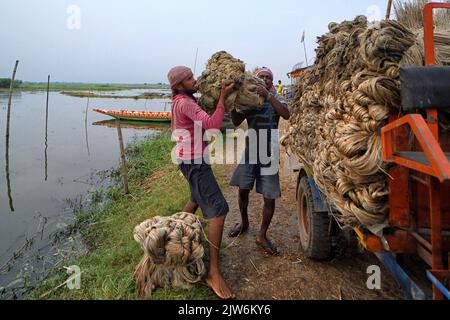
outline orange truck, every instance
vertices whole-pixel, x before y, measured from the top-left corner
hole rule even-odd
[[[426,67],[402,68],[401,73],[401,92],[404,115],[392,115],[389,123],[381,131],[384,161],[391,164],[390,175],[391,190],[389,198],[389,227],[381,238],[372,234],[367,230],[355,229],[359,242],[364,249],[375,254],[403,287],[406,298],[422,300],[432,298],[438,300],[450,300],[450,132],[439,133],[439,110],[450,110],[450,67],[435,66],[435,55],[433,13],[434,9],[450,9],[450,3],[428,3],[424,9],[424,35],[426,62]],[[300,238],[303,249],[309,258],[320,260],[326,259],[330,254],[331,248],[330,223],[334,220],[329,212],[333,204],[327,203],[315,183],[313,173],[305,160],[293,159],[299,162],[295,170],[298,174],[297,184],[298,218]],[[427,296],[421,288],[413,281],[401,262],[402,255],[418,255],[428,267],[423,271],[432,285],[432,296]],[[412,135],[416,140],[413,148],[409,142]],[[414,114],[418,109],[422,114]]]

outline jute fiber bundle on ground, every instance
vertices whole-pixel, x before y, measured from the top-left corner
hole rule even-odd
[[[380,130],[386,123],[392,110],[398,113],[400,108],[399,75],[399,68],[406,52],[415,44],[416,39],[413,33],[395,21],[383,21],[371,27],[364,16],[359,16],[353,21],[347,21],[340,24],[333,23],[329,25],[329,32],[320,38],[315,65],[301,76],[291,108],[290,130],[286,142],[296,154],[312,167],[318,187],[338,210],[337,217],[342,224],[353,226],[361,224],[370,227],[382,224],[386,221],[388,186],[381,150]]]
[[[188,213],[179,213],[169,217],[156,217],[146,221],[135,228],[134,235],[135,240],[139,243],[144,251],[144,255],[137,267],[134,274],[139,294],[143,296],[151,296],[153,291],[157,288],[171,287],[180,288],[188,288],[192,285],[200,281],[205,272],[205,267],[203,262],[204,250],[201,242],[202,238],[202,225],[196,216]]]
[[[206,111],[210,113],[214,112],[220,96],[221,86],[222,79],[228,84],[235,83],[235,90],[227,99],[225,103],[226,111],[229,112],[234,109],[239,111],[243,111],[257,107],[262,106],[264,101],[256,92],[257,85],[265,86],[264,82],[245,70],[245,66],[244,62],[235,58],[225,51],[221,51],[214,54],[207,63],[206,68],[198,80],[197,86],[201,96],[199,100],[199,105]]]

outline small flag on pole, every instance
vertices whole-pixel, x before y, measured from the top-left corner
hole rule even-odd
[[[304,43],[305,39],[305,31],[303,31],[301,39],[301,43]]]

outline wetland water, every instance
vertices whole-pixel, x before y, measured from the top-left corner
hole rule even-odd
[[[51,235],[63,229],[73,221],[73,209],[74,203],[86,204],[89,199],[86,195],[95,190],[106,186],[110,182],[106,175],[99,174],[117,166],[120,160],[116,126],[106,116],[93,112],[91,108],[144,110],[153,111],[170,111],[169,99],[142,100],[126,99],[90,99],[88,112],[86,116],[87,99],[71,97],[50,91],[49,104],[48,129],[46,135],[45,124],[46,92],[17,92],[13,94],[10,125],[9,160],[9,173],[6,169],[6,124],[8,96],[7,92],[0,92],[0,299],[14,298],[15,287],[20,297],[21,288],[26,287],[34,282],[53,266],[51,261],[64,256],[64,251],[52,247]],[[122,129],[125,143],[153,135],[162,127],[124,125]],[[141,94],[149,90],[128,90],[114,94],[120,95]],[[66,243],[75,251],[78,246],[70,245],[77,239],[65,239]]]

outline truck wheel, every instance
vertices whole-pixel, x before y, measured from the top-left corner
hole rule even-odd
[[[314,205],[312,191],[307,178],[306,177],[302,177],[299,184],[297,198],[298,203],[297,208],[298,221],[301,245],[307,257],[314,260],[325,260],[329,258],[331,254],[331,236],[329,231],[330,223],[330,218],[327,212],[314,212]]]

